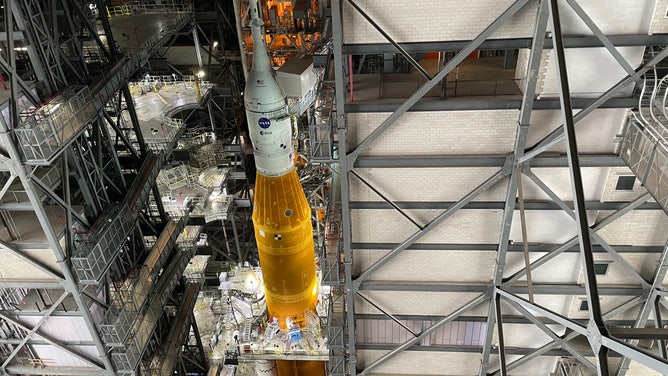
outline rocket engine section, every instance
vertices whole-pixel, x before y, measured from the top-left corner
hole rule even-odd
[[[259,12],[258,0],[250,0],[251,27],[254,47],[252,68],[247,78],[245,93],[245,106],[250,135],[253,145],[257,171],[253,212],[252,216],[264,282],[266,299],[269,316],[276,318],[282,330],[289,331],[294,324],[305,328],[305,311],[315,311],[318,297],[311,218],[311,211],[293,163],[294,156],[292,146],[292,122],[287,110],[287,101],[274,77],[266,46],[262,36],[262,18]],[[300,375],[325,375],[322,362],[303,362],[281,361],[277,363],[279,376]]]

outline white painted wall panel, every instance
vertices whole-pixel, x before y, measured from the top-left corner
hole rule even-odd
[[[33,345],[32,347],[38,358],[43,360],[47,366],[79,367],[91,367],[91,365],[83,360],[65,351],[54,346],[46,345]],[[86,355],[91,355],[92,351],[96,351],[94,347],[90,346],[72,346],[80,353]],[[97,353],[93,359],[97,359]],[[95,374],[96,371],[92,371],[91,374]]]
[[[573,201],[573,195],[570,171],[566,168],[533,168],[532,171],[544,184],[560,198],[564,201]],[[581,169],[581,174],[584,187],[584,194],[585,200],[592,201],[597,201],[601,199],[602,194],[607,178],[607,168],[602,168],[586,167]],[[553,201],[538,185],[536,185],[532,180],[523,175],[523,192],[526,200],[544,200]]]
[[[632,201],[648,191],[643,187],[638,179],[636,179],[632,190],[616,190],[616,185],[620,176],[634,176],[633,172],[628,167],[614,167],[608,169],[608,174],[601,200],[604,201]]]
[[[533,283],[572,283],[577,282],[580,275],[581,266],[579,254],[575,253],[563,253],[542,265],[531,269],[532,279]],[[504,269],[504,277],[510,277],[525,267],[524,254],[520,252],[512,252],[507,255],[506,265]],[[529,255],[530,262],[534,262],[547,254],[543,252],[530,252]],[[526,277],[521,277],[519,281],[526,281]]]

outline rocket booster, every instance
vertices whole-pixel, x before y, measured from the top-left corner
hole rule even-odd
[[[317,303],[317,286],[311,218],[311,211],[294,167],[292,141],[292,120],[287,111],[287,101],[275,79],[261,30],[263,24],[257,0],[250,0],[251,25],[253,40],[253,59],[252,68],[248,75],[244,97],[249,133],[253,144],[257,174],[255,186],[254,207],[252,216],[262,271],[268,312],[270,317],[276,317],[282,330],[288,330],[289,321],[305,328],[304,311],[309,310],[314,311]],[[299,366],[293,365],[297,371]]]

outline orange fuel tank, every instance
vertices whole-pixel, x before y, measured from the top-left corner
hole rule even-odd
[[[264,282],[267,305],[269,316],[277,318],[281,329],[287,330],[286,319],[290,319],[304,329],[304,310],[315,310],[318,296],[314,257],[314,248],[310,209],[295,169],[284,175],[273,177],[257,174],[255,189],[253,220]]]

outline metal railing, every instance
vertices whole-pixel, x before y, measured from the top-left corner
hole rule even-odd
[[[187,25],[192,17],[192,6],[186,6],[183,11],[176,12],[175,17],[169,20],[166,26],[146,40],[139,48],[126,50],[132,54],[131,56],[122,60],[119,65],[118,69],[111,75],[103,78],[104,85],[99,91],[95,92],[93,97],[96,108],[102,109],[118,90],[121,86],[126,84],[131,75],[143,64],[148,63],[148,60],[151,55],[153,50],[163,45],[168,41],[171,32],[180,30]],[[130,8],[132,13],[132,6]]]
[[[146,14],[154,14],[174,13],[178,14],[192,11],[192,5],[188,4],[180,4],[172,1],[172,3],[160,4],[129,4],[113,6],[107,6],[106,9],[108,18],[123,16]]]
[[[105,343],[110,346],[123,346],[133,324],[147,301],[148,294],[176,243],[177,238],[188,222],[187,215],[177,221],[170,221],[159,237],[144,264],[139,269],[138,277],[129,282],[127,293],[119,293],[112,297],[116,308],[108,310],[103,321],[100,326]]]
[[[634,115],[628,118],[619,152],[621,157],[652,196],[668,214],[668,168],[668,134],[665,127],[647,124]]]
[[[76,91],[69,89],[36,108],[25,110],[20,113],[20,124],[15,130],[23,155],[28,164],[47,165],[55,158],[60,151],[84,129],[86,124],[96,115],[96,110],[91,101],[91,95],[88,87],[83,87]]]
[[[111,355],[119,374],[132,374],[136,368],[146,349],[149,340],[154,330],[161,315],[168,298],[172,293],[183,273],[192,255],[193,248],[180,248],[180,253],[163,274],[153,290],[150,294],[150,304],[141,318],[135,321],[130,334],[123,347],[119,347],[113,350]]]
[[[112,208],[102,215],[98,219],[89,232],[85,234],[76,234],[77,245],[75,251],[71,259],[73,267],[79,281],[83,283],[96,283],[104,273],[118,253],[119,250],[126,241],[126,237],[134,227],[135,223],[135,219],[126,203]]]
[[[445,90],[443,90],[443,82],[441,82],[426,93],[424,97],[453,97],[517,95],[521,95],[520,84],[520,80],[516,79],[501,79],[499,80],[449,80],[445,81]],[[407,98],[422,86],[425,82],[418,80],[401,80],[393,81],[388,79],[388,75],[378,74],[378,98]]]
[[[346,369],[347,360],[345,354],[345,349],[346,345],[345,338],[345,307],[343,289],[342,287],[332,288],[329,303],[327,329],[329,356],[329,376],[344,376],[347,374]]]

